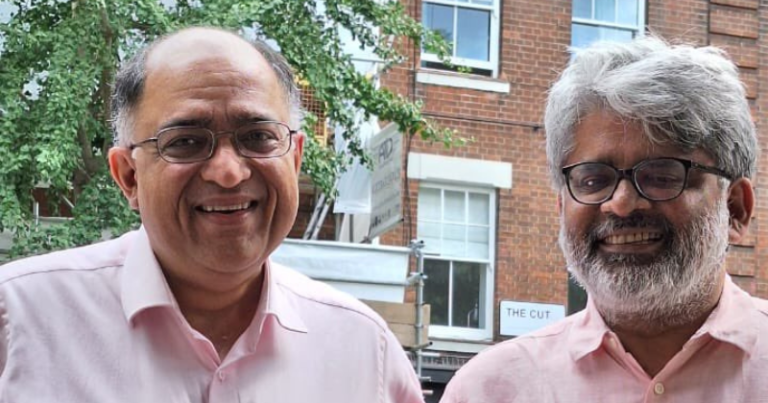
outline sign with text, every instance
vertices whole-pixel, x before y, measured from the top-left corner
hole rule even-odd
[[[402,194],[401,183],[402,147],[402,135],[395,124],[391,124],[382,129],[371,141],[370,153],[374,163],[374,168],[371,179],[371,218],[368,237],[373,238],[379,236],[402,221]]]
[[[544,327],[565,317],[565,307],[562,305],[524,302],[510,301],[501,301],[500,308],[500,334],[503,336],[519,336]]]

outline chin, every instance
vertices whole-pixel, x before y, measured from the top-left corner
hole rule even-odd
[[[657,262],[651,265],[622,263],[606,265],[588,273],[584,273],[579,269],[574,270],[575,277],[584,285],[607,324],[612,327],[650,329],[663,330],[686,325],[696,321],[709,312],[717,302],[724,273],[721,263],[713,262],[702,266],[684,268],[673,262]]]

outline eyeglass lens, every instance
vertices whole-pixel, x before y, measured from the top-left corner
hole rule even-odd
[[[633,169],[633,176],[634,182],[641,193],[649,199],[658,201],[667,200],[677,197],[685,187],[686,177],[686,167],[682,162],[670,159],[646,160]],[[568,182],[572,195],[579,201],[586,203],[598,203],[609,199],[622,176],[620,172],[612,166],[601,163],[587,163],[575,166],[569,173]]]
[[[216,134],[205,128],[189,127],[169,128],[158,135],[157,145],[160,153],[163,158],[176,162],[195,161],[207,159],[212,155],[215,141]],[[284,154],[289,143],[285,140],[290,134],[288,127],[276,122],[257,122],[238,128],[233,134],[233,140],[241,155],[246,157],[259,158],[278,156]]]

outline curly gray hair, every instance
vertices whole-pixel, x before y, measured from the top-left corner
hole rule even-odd
[[[626,43],[601,42],[576,52],[570,63],[550,90],[544,119],[547,136],[547,156],[550,174],[555,188],[559,191],[566,184],[560,170],[573,148],[573,133],[583,116],[598,110],[606,110],[625,120],[639,124],[652,142],[668,142],[687,152],[702,148],[714,158],[718,166],[734,178],[752,177],[756,170],[758,150],[756,132],[743,86],[738,77],[738,69],[722,50],[714,47],[694,47],[687,45],[670,45],[658,37],[648,36]]]

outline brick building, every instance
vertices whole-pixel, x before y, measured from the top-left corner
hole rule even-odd
[[[546,173],[543,119],[546,92],[569,59],[568,46],[582,46],[596,39],[627,40],[648,30],[669,39],[724,47],[740,68],[762,144],[767,144],[764,127],[768,121],[768,94],[759,84],[768,80],[768,53],[759,51],[767,45],[764,38],[768,28],[768,5],[754,0],[501,0],[403,0],[408,11],[424,24],[439,31],[454,45],[454,63],[466,68],[460,72],[443,67],[436,58],[407,43],[401,43],[411,60],[385,75],[381,84],[411,99],[424,102],[425,115],[473,140],[467,146],[449,149],[414,138],[404,140],[404,222],[380,238],[383,244],[406,245],[409,239],[417,237],[426,241],[426,301],[432,308],[430,336],[436,356],[425,358],[426,375],[432,376],[436,399],[448,378],[466,359],[489,345],[507,338],[500,329],[501,301],[536,302],[566,306],[569,286],[565,264],[557,244],[558,220],[555,195]],[[757,264],[766,259],[768,236],[760,221],[768,206],[762,197],[767,165],[762,164],[755,182],[758,200],[750,237],[742,244],[731,246],[727,267],[737,283],[754,295],[768,297],[768,269]]]
[[[724,47],[741,69],[763,149],[768,149],[765,127],[768,122],[768,91],[759,85],[768,81],[768,58],[765,35],[768,31],[768,3],[751,0],[402,0],[409,13],[430,27],[441,31],[454,46],[454,63],[464,70],[446,69],[433,55],[425,54],[408,42],[400,44],[409,60],[382,77],[382,85],[413,100],[424,102],[424,112],[442,126],[454,128],[473,141],[463,147],[448,149],[412,138],[404,140],[404,222],[381,237],[382,244],[406,246],[413,237],[426,240],[426,302],[431,305],[431,355],[424,360],[435,401],[452,373],[469,358],[491,344],[509,338],[501,329],[502,301],[545,303],[564,306],[568,303],[568,277],[557,240],[559,222],[556,209],[556,197],[546,174],[543,115],[546,92],[569,59],[568,46],[582,46],[596,39],[628,40],[649,30],[669,39]],[[768,205],[761,195],[768,173],[763,162],[755,179],[758,201],[750,237],[729,251],[728,269],[736,282],[751,293],[768,299],[768,268],[757,264],[767,258],[768,227],[760,225]],[[301,237],[312,211],[312,185],[302,182],[302,209],[291,237]],[[321,230],[321,239],[335,238],[332,220]]]

